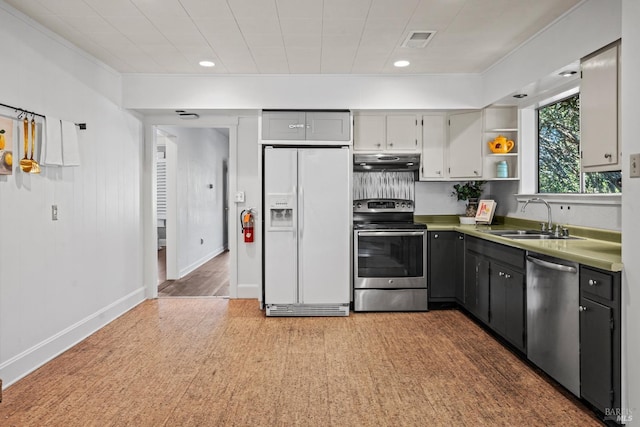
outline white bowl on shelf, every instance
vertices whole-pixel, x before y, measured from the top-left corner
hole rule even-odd
[[[460,216],[459,218],[461,226],[462,225],[474,225],[476,224],[476,220],[475,217]]]

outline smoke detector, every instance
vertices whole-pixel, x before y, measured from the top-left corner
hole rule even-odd
[[[430,42],[434,35],[435,35],[436,31],[431,31],[421,30],[419,31],[411,31],[401,45],[402,47],[420,49],[425,47]]]

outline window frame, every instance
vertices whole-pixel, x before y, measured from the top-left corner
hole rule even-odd
[[[540,109],[565,101],[575,96],[580,97],[580,88],[579,84],[568,90],[563,91],[542,101],[538,102],[531,106],[534,110],[535,126],[535,162],[534,166],[535,172],[535,194],[547,196],[552,195],[572,195],[591,196],[595,195],[604,196],[621,196],[622,190],[618,192],[598,193],[586,192],[586,174],[595,172],[585,172],[582,167],[581,160],[581,155],[582,151],[581,146],[581,139],[579,142],[579,147],[578,151],[579,159],[579,192],[553,193],[540,192],[540,147],[539,143],[540,139],[540,124],[539,120],[540,114]],[[620,174],[622,179],[622,171],[620,170]],[[613,173],[618,171],[609,171]]]

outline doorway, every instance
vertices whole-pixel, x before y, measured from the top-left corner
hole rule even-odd
[[[156,144],[156,201],[158,254],[157,261],[158,286],[157,293],[158,297],[229,297],[229,260],[227,228],[228,224],[228,181],[229,135],[228,129],[183,127],[179,126],[157,126],[155,130]]]

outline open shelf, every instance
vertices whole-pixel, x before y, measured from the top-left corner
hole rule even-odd
[[[519,151],[517,111],[517,107],[489,107],[484,110],[483,153],[483,177],[488,180],[497,181],[515,181],[519,180]],[[514,141],[514,147],[510,152],[504,153],[495,153],[490,150],[488,143],[500,135],[504,136],[508,140]],[[497,178],[497,164],[502,161],[506,161],[508,170],[508,178]]]

